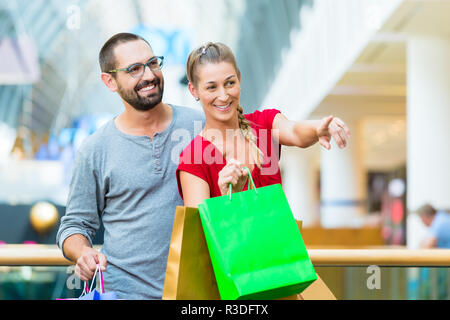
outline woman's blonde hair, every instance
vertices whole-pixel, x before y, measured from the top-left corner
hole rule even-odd
[[[235,56],[229,47],[222,43],[218,42],[215,43],[209,42],[204,45],[192,51],[189,56],[187,61],[186,72],[189,82],[196,87],[198,80],[197,74],[198,68],[201,65],[212,63],[228,62],[233,66],[236,71],[239,80],[241,80],[241,74],[236,62]],[[242,105],[238,104],[238,121],[240,130],[245,138],[249,142],[252,153],[257,166],[261,167],[263,155],[262,151],[258,147],[256,143],[256,138],[252,131],[249,121],[244,117]]]

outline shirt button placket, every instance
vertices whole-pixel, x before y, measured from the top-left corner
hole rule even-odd
[[[155,160],[155,164],[154,169],[155,173],[160,173],[162,172],[161,161],[161,147],[159,143],[156,143],[156,139],[157,139],[156,135],[155,135],[153,147],[154,154]]]

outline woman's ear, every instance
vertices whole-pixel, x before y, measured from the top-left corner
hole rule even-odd
[[[198,101],[199,99],[196,88],[195,87],[190,81],[188,84],[188,88],[193,97]]]
[[[102,72],[104,73],[101,74],[101,79],[105,85],[110,91],[115,92],[117,91],[118,87],[115,79],[111,74]]]

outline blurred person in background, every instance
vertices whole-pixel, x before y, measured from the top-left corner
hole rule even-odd
[[[428,227],[427,233],[426,237],[421,244],[421,248],[450,248],[450,215],[448,212],[436,210],[432,205],[428,204],[423,204],[417,211],[424,225]]]
[[[195,121],[204,122],[203,113],[189,108],[162,103],[164,80],[161,70],[163,57],[155,56],[149,43],[139,36],[128,33],[120,33],[110,38],[101,49],[99,56],[102,80],[108,89],[119,94],[124,106],[123,113],[111,120],[84,141],[77,154],[65,214],[61,221],[56,240],[65,257],[76,263],[75,272],[84,282],[92,279],[97,265],[104,271],[104,282],[106,291],[116,291],[119,299],[161,299],[162,294],[175,208],[183,203],[177,191],[175,173],[178,163],[172,160],[174,148],[181,152],[180,142],[173,139],[175,132],[187,134],[186,145],[193,138]],[[92,247],[92,241],[102,221],[104,228],[104,241],[100,253]]]
[[[421,248],[426,249],[436,248],[445,249],[450,249],[450,214],[444,211],[438,210],[428,203],[421,206],[417,211],[422,221],[428,228],[426,236],[421,244]],[[425,288],[425,293],[428,298],[432,296],[431,292],[432,284],[437,280],[437,287],[434,289],[437,290],[437,298],[443,300],[448,299],[448,291],[449,289],[447,284],[449,280],[448,268],[433,268],[424,267],[420,269],[421,280],[424,284],[428,284],[429,286]],[[434,273],[435,281],[432,275],[433,269],[434,269]]]

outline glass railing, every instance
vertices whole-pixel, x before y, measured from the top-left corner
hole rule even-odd
[[[0,300],[55,300],[59,298],[75,298],[80,296],[82,292],[82,282],[74,275],[74,266],[0,266]]]
[[[338,300],[450,300],[450,268],[446,267],[389,267],[372,265],[363,267],[348,266],[344,267],[316,267],[316,271]]]
[[[318,274],[337,299],[352,300],[450,300],[450,250],[437,249],[423,250],[393,249],[309,249],[308,252]],[[81,296],[83,283],[74,275],[74,266],[62,256],[61,252],[56,246],[46,245],[1,245],[0,250],[0,300],[10,299],[19,300],[53,300],[59,298],[69,298]]]

